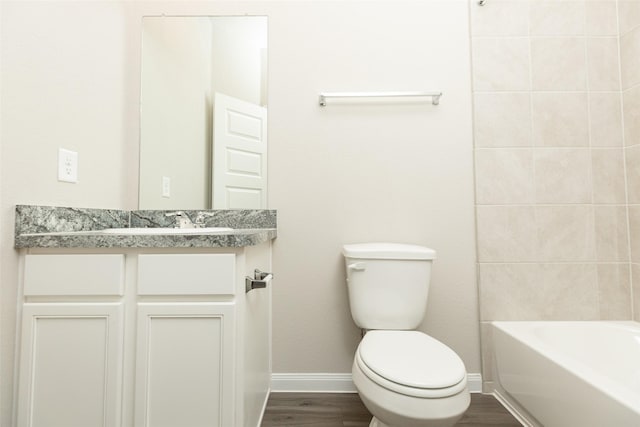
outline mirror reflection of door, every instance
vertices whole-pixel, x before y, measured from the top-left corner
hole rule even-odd
[[[199,17],[163,17],[143,17],[139,191],[139,209],[191,209],[266,208],[266,120],[267,18],[253,16]],[[261,109],[260,115],[227,112],[225,121],[215,119],[215,97],[217,93]],[[240,146],[237,139],[215,137],[217,123],[225,123],[232,136],[244,135],[244,145]],[[216,144],[219,139],[232,148],[223,155],[215,155],[219,150]],[[253,139],[260,138],[260,149],[246,144]],[[217,181],[225,191],[220,194],[215,190]],[[215,165],[220,165],[224,172],[217,173]],[[260,151],[260,162],[254,156]],[[258,122],[248,117],[261,117]],[[262,177],[258,186],[256,176]],[[260,127],[260,136],[254,133]]]
[[[218,93],[216,92],[214,106],[214,141],[213,164],[213,207],[228,209],[259,209],[266,205],[267,140],[266,129],[266,108]]]

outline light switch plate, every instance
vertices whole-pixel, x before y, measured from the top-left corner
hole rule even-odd
[[[63,182],[78,183],[78,153],[67,149],[59,148],[58,157],[58,180]]]
[[[166,198],[170,198],[171,192],[171,181],[170,177],[164,176],[162,176],[162,197]]]

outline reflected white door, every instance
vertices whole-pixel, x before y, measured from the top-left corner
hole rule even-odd
[[[266,209],[267,161],[267,115],[266,108],[225,95],[216,92],[214,108],[214,137],[212,186],[213,192],[213,209]]]

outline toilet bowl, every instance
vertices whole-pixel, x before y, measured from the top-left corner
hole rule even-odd
[[[465,366],[459,356],[446,345],[422,332],[416,330],[425,315],[432,263],[436,256],[433,249],[415,245],[392,243],[362,243],[342,246],[345,259],[351,313],[356,325],[367,331],[357,349],[352,367],[352,378],[364,404],[373,416],[370,427],[452,427],[463,415],[470,403]]]
[[[356,352],[352,372],[353,380],[364,404],[374,416],[370,427],[440,427],[453,426],[462,416],[469,405],[470,400],[464,364],[454,352],[442,343],[423,333],[416,331],[370,331],[365,335]]]

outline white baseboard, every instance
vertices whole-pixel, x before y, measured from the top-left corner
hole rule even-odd
[[[468,373],[467,376],[467,380],[468,386],[470,393],[482,393],[482,377],[480,373]]]
[[[288,373],[272,373],[271,392],[320,392],[343,393],[354,393],[357,391],[352,381],[351,373],[342,374],[330,373],[302,373],[298,374]]]
[[[335,374],[337,373],[302,373],[298,374],[290,373],[272,373],[271,392],[316,392],[339,393],[354,393],[357,391],[352,381],[351,373]],[[468,375],[468,385],[471,393],[482,393],[482,381],[480,373],[472,373]]]

